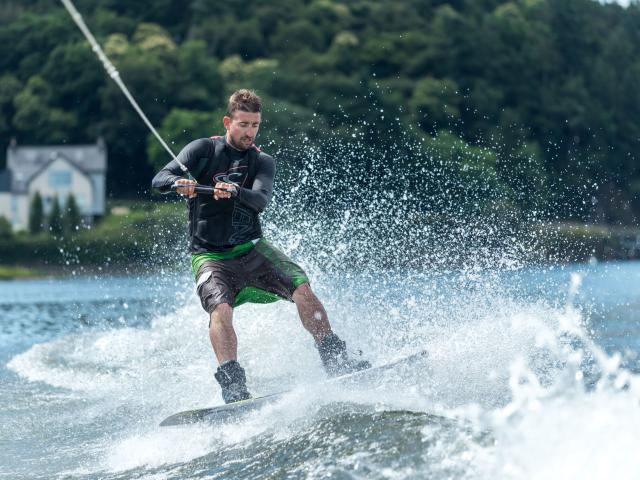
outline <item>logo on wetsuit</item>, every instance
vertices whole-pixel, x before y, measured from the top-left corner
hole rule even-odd
[[[223,182],[233,184],[239,187],[242,186],[239,184],[246,179],[246,172],[242,172],[234,171],[233,170],[245,169],[246,170],[248,166],[241,166],[235,165],[229,169],[229,171],[225,173],[221,173],[214,175],[215,182]]]

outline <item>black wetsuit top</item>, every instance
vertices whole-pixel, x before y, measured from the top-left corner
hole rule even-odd
[[[262,232],[258,216],[266,207],[271,198],[275,173],[275,162],[273,158],[254,147],[242,152],[227,144],[224,137],[214,137],[195,140],[182,149],[177,158],[180,162],[184,164],[199,184],[212,186],[219,181],[237,184],[238,195],[229,199],[215,200],[212,195],[198,195],[188,200],[189,210],[189,232],[191,239],[191,253],[215,252],[228,250],[237,245],[262,237]],[[152,186],[163,193],[169,192],[172,184],[185,174],[176,161],[171,161],[152,179]]]

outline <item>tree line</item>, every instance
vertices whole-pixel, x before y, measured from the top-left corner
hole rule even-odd
[[[58,236],[64,234],[69,234],[73,235],[82,225],[83,220],[77,203],[73,194],[69,193],[64,203],[62,205],[57,196],[53,198],[52,205],[48,213],[45,214],[42,197],[39,192],[36,192],[30,201],[28,224],[28,233],[32,235],[39,235],[45,232],[54,236]],[[13,237],[13,233],[11,224],[4,216],[0,216],[0,239],[8,239]]]
[[[543,211],[547,218],[632,224],[640,213],[640,168],[637,158],[640,129],[640,95],[636,80],[640,77],[640,6],[634,2],[627,8],[590,0],[284,0],[235,2],[231,0],[149,0],[134,2],[119,0],[77,0],[77,7],[147,114],[176,151],[191,139],[220,133],[226,95],[238,87],[253,87],[266,99],[262,145],[295,156],[297,145],[319,145],[330,170],[360,137],[386,156],[402,153],[400,167],[444,168],[447,179],[478,198],[502,198],[519,211]],[[119,197],[146,195],[153,171],[170,160],[114,85],[60,4],[43,0],[6,0],[0,7],[0,138],[6,145],[13,136],[21,143],[91,143],[101,134],[109,147],[108,191]],[[362,168],[371,168],[363,154]]]

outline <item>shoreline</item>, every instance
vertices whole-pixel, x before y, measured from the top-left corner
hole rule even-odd
[[[0,242],[0,281],[7,280],[103,275],[133,275],[155,271],[188,269],[189,262],[188,255],[183,249],[186,244],[183,231],[159,234],[160,227],[168,221],[175,223],[183,221],[181,209],[173,204],[139,204],[123,216],[111,215],[92,228],[70,237],[57,239],[46,235],[33,236],[21,235],[12,240],[4,239]],[[600,262],[640,260],[640,227],[569,222],[539,223],[516,226],[514,232],[530,243],[529,260],[522,258],[523,262],[532,265],[561,265]],[[430,246],[425,244],[410,259],[395,257],[386,258],[382,264],[389,268],[416,267],[415,259],[424,259],[418,263],[427,266],[430,262]],[[447,230],[447,226],[426,218],[425,222]],[[458,264],[464,264],[465,249],[462,245],[462,256],[457,256]],[[443,264],[434,261],[434,267]]]
[[[61,279],[77,277],[101,276],[111,276],[138,275],[154,272],[160,272],[167,269],[180,269],[182,264],[177,262],[175,265],[161,265],[151,268],[144,264],[125,265],[116,264],[108,265],[91,264],[85,265],[47,265],[36,267],[28,265],[6,265],[0,264],[0,286],[3,281],[23,280],[46,279]],[[189,265],[185,261],[184,266],[184,272],[189,271]]]
[[[145,265],[140,265],[136,267],[117,265],[102,266],[98,265],[89,265],[76,268],[69,266],[48,266],[38,268],[26,266],[0,265],[0,287],[3,282],[25,280],[58,279],[81,278],[103,276],[108,277],[152,274],[157,273],[165,274],[165,270],[170,269],[177,271],[182,269],[186,273],[190,274],[188,262],[171,265],[159,265],[151,268]],[[547,260],[542,262],[531,262],[522,266],[532,268],[537,267],[581,265],[609,264],[639,262],[640,258],[603,258],[590,257],[582,260],[568,261]],[[416,266],[407,265],[406,268],[412,269]],[[390,270],[397,269],[394,265]],[[430,267],[424,267],[427,271]],[[437,270],[437,267],[430,270]]]

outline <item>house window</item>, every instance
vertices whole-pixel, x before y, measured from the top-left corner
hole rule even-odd
[[[71,172],[63,170],[56,170],[49,172],[49,185],[54,188],[71,187]]]

